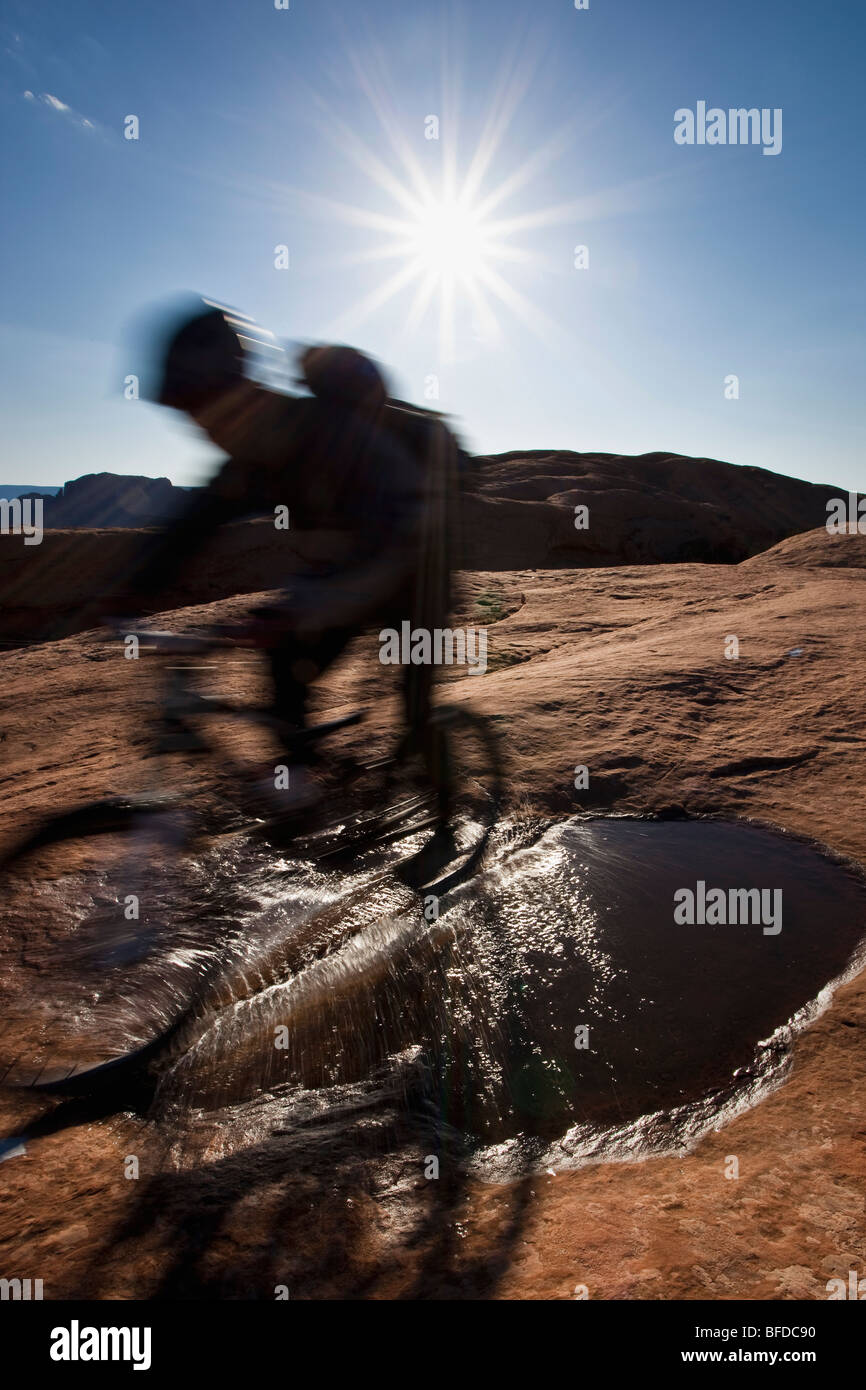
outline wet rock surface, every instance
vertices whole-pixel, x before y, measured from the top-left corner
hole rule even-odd
[[[166,1093],[159,1113],[59,1107],[6,1091],[1,1099],[4,1134],[35,1127],[43,1111],[43,1132],[2,1165],[2,1264],[44,1279],[46,1296],[272,1297],[275,1283],[288,1283],[293,1297],[569,1297],[584,1282],[593,1297],[824,1297],[826,1280],[864,1264],[864,996],[861,976],[840,987],[832,1004],[795,1041],[783,1084],[750,1109],[722,1114],[719,1133],[670,1135],[670,1156],[600,1164],[645,1153],[645,1134],[589,1166],[534,1171],[491,1185],[472,1171],[460,1126],[446,1127],[429,1057],[410,1048],[379,1072],[349,1081],[335,1113],[310,1087],[292,1096],[274,1090],[240,1105]],[[455,672],[447,696],[474,701],[493,715],[508,746],[515,804],[554,819],[603,807],[606,814],[712,814],[768,821],[863,861],[862,807],[866,738],[862,734],[863,651],[862,539],[816,534],[811,551],[793,564],[789,553],[734,567],[531,573],[495,577],[505,614],[489,628],[495,658],[485,679],[460,682]],[[3,657],[6,739],[3,742],[8,833],[33,822],[47,809],[125,786],[150,765],[141,723],[151,676],[108,654],[88,635]],[[320,706],[338,713],[361,698],[377,701],[370,742],[384,744],[391,697],[361,651],[321,689]],[[226,670],[224,687],[254,699],[258,677],[248,666]],[[196,622],[243,606],[242,600],[174,616]],[[736,661],[724,656],[727,635],[736,633],[741,647]],[[491,576],[477,576],[473,596],[490,598]],[[577,764],[589,768],[589,787],[574,787]],[[125,1175],[130,1157],[139,1159],[137,1180]],[[731,1180],[729,1158],[737,1157],[739,1178]]]

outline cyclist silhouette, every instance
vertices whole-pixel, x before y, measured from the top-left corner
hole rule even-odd
[[[274,350],[274,341],[243,316],[201,300],[197,310],[172,329],[160,354],[157,401],[186,413],[229,456],[208,486],[195,494],[186,510],[149,545],[130,581],[128,598],[147,607],[172,585],[186,563],[221,524],[287,506],[292,528],[328,532],[329,555],[305,575],[295,575],[275,601],[252,612],[247,634],[267,651],[273,687],[271,711],[286,727],[281,739],[291,768],[284,810],[299,810],[317,800],[319,790],[310,770],[316,756],[304,744],[309,686],[361,631],[371,627],[399,629],[404,620],[429,630],[446,625],[450,603],[451,545],[459,446],[439,416],[390,399],[377,366],[352,348],[313,348],[301,359],[309,396],[284,394],[251,379],[248,366],[257,349]],[[428,729],[433,669],[412,664],[405,668],[403,686],[406,720],[437,791],[442,824],[448,820],[448,773],[438,766]]]

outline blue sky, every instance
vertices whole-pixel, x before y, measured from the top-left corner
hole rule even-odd
[[[726,0],[592,0],[584,12],[568,0],[472,0],[464,4],[391,0],[297,0],[278,11],[271,0],[151,0],[146,4],[7,1],[0,24],[0,109],[4,123],[0,391],[5,446],[0,482],[50,484],[102,469],[199,481],[215,456],[178,415],[123,398],[124,375],[140,370],[129,329],[142,310],[192,289],[235,305],[290,341],[338,338],[368,349],[390,368],[395,392],[421,402],[431,375],[469,445],[480,451],[546,447],[633,453],[659,449],[731,460],[864,490],[863,317],[862,0]],[[783,109],[783,148],[775,158],[755,146],[677,146],[673,112],[703,100],[711,106]],[[472,169],[481,174],[460,215],[466,224],[489,204],[478,247],[436,239],[447,169],[459,195]],[[455,275],[452,326],[442,332],[443,282]],[[139,117],[140,139],[124,139],[124,117]],[[739,376],[739,400],[724,398],[727,375]],[[589,247],[589,268],[574,268],[576,245]],[[439,117],[439,140],[425,139],[425,118]],[[274,267],[277,245],[289,247],[289,269]],[[415,303],[423,284],[431,290],[425,313]],[[396,276],[403,283],[389,296],[379,290]]]

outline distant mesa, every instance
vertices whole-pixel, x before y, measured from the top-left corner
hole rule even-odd
[[[79,528],[139,527],[158,524],[171,518],[182,504],[187,490],[173,486],[169,479],[132,475],[121,475],[106,472],[84,476],[69,482],[53,494],[36,491],[18,493],[21,499],[42,497],[43,501],[43,526],[56,529]]]
[[[34,488],[32,484],[22,485],[9,484],[0,486],[0,500],[9,500],[26,496],[53,496],[61,490],[60,486],[50,485],[38,485]]]

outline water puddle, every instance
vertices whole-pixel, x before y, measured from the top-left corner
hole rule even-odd
[[[852,969],[866,931],[866,878],[798,839],[745,823],[605,820],[561,822],[521,849],[502,843],[492,868],[438,903],[438,919],[388,876],[341,897],[335,890],[329,912],[293,926],[295,956],[290,978],[247,959],[230,1007],[216,1012],[167,1076],[162,1095],[188,1107],[241,1106],[253,1089],[279,1095],[283,1113],[306,1125],[311,1113],[351,1111],[352,1088],[363,1086],[367,1109],[381,1080],[382,1095],[402,1089],[443,1131],[467,1136],[477,1171],[502,1178],[527,1164],[563,1166],[603,1158],[631,1157],[683,1147],[763,1095],[785,1076],[794,1035],[827,1002],[828,986]],[[277,893],[272,911],[287,912]]]
[[[38,1062],[120,1055],[159,1033],[195,996],[198,1004],[161,1065],[152,1115],[199,1134],[198,1157],[232,1154],[277,1132],[308,1142],[311,1124],[342,1127],[347,1145],[381,1105],[423,1120],[425,1153],[456,1139],[475,1170],[495,1179],[532,1166],[560,1166],[681,1149],[767,1093],[784,1077],[796,1033],[827,1003],[833,983],[855,968],[866,931],[866,877],[793,836],[746,823],[603,819],[502,826],[486,870],[439,900],[420,899],[391,872],[406,843],[359,856],[350,875],[238,841],[178,868],[169,857],[149,868],[142,902],[152,943],[142,963],[124,948],[110,967],[86,959],[91,940],[103,949],[106,918],[121,926],[131,871],[126,863],[112,888],[104,845],[76,863],[72,876],[22,880],[19,908],[6,904],[7,949],[1,976],[18,1012],[10,1029],[16,1048],[28,1041]]]
[[[802,841],[764,828],[725,822],[650,822],[610,819],[560,824],[487,881],[484,896],[459,908],[505,1041],[497,1105],[482,1107],[475,1129],[486,1145],[483,1165],[507,1168],[516,1159],[559,1164],[605,1156],[622,1158],[686,1145],[771,1089],[785,1075],[795,1034],[828,1002],[828,985],[855,967],[866,931],[866,878]]]

